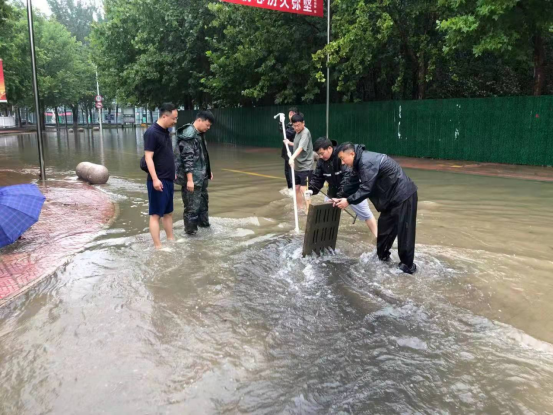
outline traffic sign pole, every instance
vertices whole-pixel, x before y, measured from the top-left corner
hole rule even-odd
[[[102,109],[101,102],[102,96],[101,98],[100,93],[98,79],[97,68],[96,70],[96,74],[97,92],[97,97],[95,98],[100,98],[100,100],[97,100],[97,103],[100,103],[100,107],[97,106],[99,118],[100,128],[100,136],[103,143],[103,134],[102,115]]]

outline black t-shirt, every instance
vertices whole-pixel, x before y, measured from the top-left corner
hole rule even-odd
[[[144,135],[144,151],[154,151],[153,159],[157,176],[159,180],[167,180],[174,181],[175,177],[175,166],[172,147],[172,141],[168,130],[163,128],[159,124],[155,123],[148,128]],[[151,176],[148,172],[148,180],[152,180]]]

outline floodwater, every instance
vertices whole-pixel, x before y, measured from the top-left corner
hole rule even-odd
[[[81,161],[104,162],[111,172],[110,182],[100,188],[117,202],[121,212],[113,224],[46,281],[0,311],[0,414],[32,413],[81,414],[229,414],[495,413],[553,413],[553,235],[553,184],[527,181],[415,170],[406,171],[420,188],[416,261],[420,271],[412,277],[376,260],[374,242],[365,226],[343,214],[336,255],[301,258],[302,237],[294,234],[291,199],[280,192],[285,180],[224,171],[228,169],[281,177],[282,165],[278,149],[241,148],[227,145],[210,145],[215,180],[210,185],[211,229],[202,229],[196,237],[183,237],[181,193],[175,194],[176,243],[154,252],[147,229],[147,198],[144,173],[137,167],[142,151],[142,130],[106,131],[102,144],[97,132],[48,134],[45,145],[49,179],[74,181],[74,167]],[[36,138],[32,135],[0,136],[0,169],[27,171],[37,166]]]

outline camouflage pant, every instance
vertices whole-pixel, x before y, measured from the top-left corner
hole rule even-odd
[[[194,191],[190,193],[185,186],[182,185],[181,192],[184,208],[183,218],[185,227],[185,232],[189,234],[193,234],[197,232],[198,226],[203,227],[210,227],[208,215],[208,201],[209,201],[207,189],[208,185],[208,179],[204,179],[202,186],[195,186]]]

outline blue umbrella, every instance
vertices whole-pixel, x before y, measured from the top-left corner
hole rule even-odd
[[[0,187],[0,247],[13,243],[22,234],[31,226],[38,221],[45,198],[36,185],[32,184],[19,185]]]

